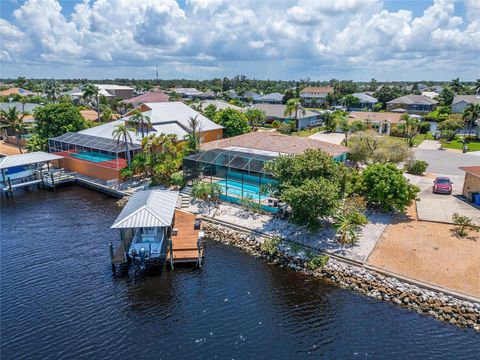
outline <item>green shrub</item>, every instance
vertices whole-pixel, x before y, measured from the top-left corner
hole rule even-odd
[[[196,181],[192,187],[192,196],[197,199],[208,200],[208,196],[210,195],[210,200],[214,201],[218,200],[221,193],[221,188],[219,184],[213,183],[209,183]]]
[[[131,167],[126,167],[122,169],[121,170],[120,172],[122,179],[128,179],[132,177],[133,175],[133,171]]]
[[[240,204],[248,210],[254,213],[263,213],[263,210],[261,204],[254,200],[254,199],[252,195],[247,195],[240,200]]]
[[[428,122],[421,122],[418,126],[418,130],[420,134],[425,134],[429,132],[431,128],[431,124]]]
[[[280,243],[280,238],[276,237],[272,237],[272,238],[265,239],[263,243],[261,245],[261,251],[269,255],[270,256],[277,254],[278,250],[278,246]]]
[[[408,160],[405,165],[405,167],[406,171],[410,174],[417,175],[421,175],[425,172],[428,167],[428,163],[426,161],[420,160]]]
[[[458,213],[454,213],[452,217],[452,220],[455,226],[454,232],[460,237],[464,237],[468,234],[468,230],[472,230],[478,232],[480,229],[480,227],[476,225],[475,224],[473,219],[466,216],[459,215]]]
[[[313,271],[323,267],[327,264],[329,260],[329,256],[327,255],[317,255],[308,262],[307,265],[308,269]]]
[[[185,180],[183,175],[183,171],[180,171],[173,173],[170,178],[171,184],[176,186],[183,187],[185,184]]]
[[[441,138],[445,139],[447,141],[451,141],[455,140],[456,136],[456,132],[452,130],[448,129],[449,130],[445,130],[441,131],[440,136],[441,134]]]

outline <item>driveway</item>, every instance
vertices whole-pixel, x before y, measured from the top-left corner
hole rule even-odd
[[[440,175],[464,175],[464,172],[458,168],[460,167],[478,165],[480,161],[478,156],[468,154],[464,154],[460,152],[454,152],[443,150],[424,149],[418,148],[413,150],[416,159],[426,161],[429,165],[427,170],[428,172]]]
[[[326,142],[335,144],[340,145],[345,138],[345,135],[342,133],[335,133],[319,132],[309,136],[310,139],[320,140]]]
[[[439,141],[435,140],[425,140],[418,146],[418,150],[419,149],[437,150],[441,148],[441,144]]]

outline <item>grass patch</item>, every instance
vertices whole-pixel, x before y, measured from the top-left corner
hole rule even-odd
[[[324,127],[317,127],[310,129],[306,129],[298,131],[293,133],[293,135],[303,137],[307,137],[316,133],[324,130]]]
[[[444,148],[453,149],[457,149],[461,150],[463,147],[463,139],[456,139],[450,142],[443,141],[441,141],[443,149]],[[469,140],[471,141],[467,141],[468,151],[480,151],[480,141],[474,140]]]

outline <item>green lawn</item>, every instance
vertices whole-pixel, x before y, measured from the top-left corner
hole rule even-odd
[[[457,139],[455,140],[450,142],[442,141],[442,147],[445,148],[453,149],[457,149],[461,150],[463,147],[463,139]],[[480,141],[472,140],[468,142],[467,143],[468,147],[468,151],[480,151]]]
[[[306,129],[302,130],[292,133],[292,134],[296,136],[307,137],[323,130],[324,130],[324,127],[317,127],[310,129]]]
[[[426,133],[428,134],[419,134],[414,138],[413,145],[416,146],[420,145],[424,140],[435,140],[432,134],[430,133]]]

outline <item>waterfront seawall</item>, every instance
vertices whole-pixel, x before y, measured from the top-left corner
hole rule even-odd
[[[362,293],[378,300],[388,301],[434,317],[439,320],[460,326],[467,327],[480,331],[480,302],[469,301],[438,291],[421,287],[401,280],[393,276],[388,276],[364,267],[335,257],[330,257],[326,265],[315,270],[310,269],[309,262],[318,252],[290,242],[286,239],[281,239],[274,254],[268,254],[262,250],[262,243],[268,241],[268,237],[258,233],[237,230],[222,224],[209,222],[207,218],[204,224],[206,236],[214,240],[243,249],[253,255],[261,257],[271,263],[310,275],[321,277],[342,286]]]

